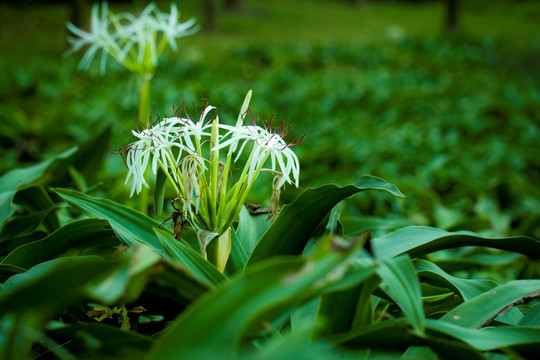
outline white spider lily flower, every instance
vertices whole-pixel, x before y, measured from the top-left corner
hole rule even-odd
[[[179,139],[178,133],[182,130],[174,122],[170,122],[165,119],[152,127],[142,130],[139,132],[132,130],[132,134],[138,139],[127,147],[128,151],[126,161],[128,168],[128,174],[125,181],[126,184],[132,176],[131,197],[135,191],[139,195],[143,185],[148,187],[144,175],[149,164],[152,155],[152,172],[156,175],[158,166],[162,167],[164,171],[168,171],[169,167],[173,169],[172,174],[176,181],[179,181],[175,167],[180,158],[185,147]],[[173,150],[178,153],[175,157]]]
[[[221,127],[229,130],[225,137],[229,135],[231,137],[213,149],[220,149],[228,146],[235,149],[240,142],[242,143],[235,159],[237,161],[244,149],[247,143],[253,142],[254,146],[252,152],[248,175],[248,186],[252,183],[256,170],[262,168],[269,156],[271,160],[271,169],[275,171],[278,164],[282,175],[275,187],[279,189],[285,182],[299,186],[299,174],[300,168],[299,161],[296,155],[278,132],[273,132],[267,129],[254,125],[248,125],[240,127],[234,127],[223,125]]]
[[[206,169],[204,161],[205,159],[195,154],[189,154],[182,159],[181,164],[181,171],[183,175],[184,199],[183,206],[183,210],[189,217],[193,218],[198,212],[200,201],[201,191],[199,183],[199,179],[204,173]],[[195,212],[193,212],[192,199],[194,204]]]
[[[146,188],[150,188],[149,187],[144,177],[144,174],[148,165],[150,154],[151,156],[151,148],[142,143],[142,146],[138,142],[131,145],[128,153],[126,157],[126,162],[128,169],[128,174],[125,181],[126,185],[132,176],[132,183],[130,195],[131,197],[136,192],[138,195],[142,190],[143,184]]]
[[[212,125],[211,119],[205,123],[205,119],[208,113],[216,107],[212,106],[206,106],[198,121],[196,122],[188,118],[178,118],[179,122],[183,123],[183,131],[182,135],[186,146],[192,152],[196,152],[198,150],[192,140],[192,136],[196,143],[200,143],[203,136],[211,136],[211,132],[206,131],[207,129],[211,129]]]

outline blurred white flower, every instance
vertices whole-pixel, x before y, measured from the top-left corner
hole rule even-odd
[[[88,49],[80,62],[80,67],[84,69],[88,69],[96,54],[100,49],[102,50],[101,65],[102,70],[105,69],[107,53],[112,52],[119,55],[118,56],[121,61],[125,56],[125,53],[117,44],[109,32],[110,21],[108,15],[108,8],[107,3],[103,3],[100,16],[99,7],[96,3],[92,8],[91,17],[91,28],[90,33],[80,29],[68,22],[67,27],[75,36],[67,37],[71,47],[66,54],[69,55],[79,50],[84,46],[89,45]]]
[[[198,27],[196,27],[196,20],[192,18],[183,23],[178,21],[178,11],[177,7],[175,3],[171,3],[171,10],[170,14],[159,13],[157,16],[156,29],[162,31],[168,41],[171,48],[176,51],[177,49],[177,44],[175,39],[178,38],[191,35],[198,31]]]
[[[67,51],[68,56],[87,45],[90,45],[80,63],[81,68],[88,69],[98,50],[102,50],[101,63],[101,70],[105,71],[107,55],[111,56],[131,71],[138,74],[152,74],[157,64],[157,59],[168,43],[173,50],[177,50],[176,39],[185,36],[195,33],[198,29],[195,25],[195,20],[191,19],[185,22],[179,22],[177,4],[171,4],[171,13],[167,14],[160,12],[156,5],[152,3],[146,6],[138,16],[128,13],[115,14],[109,10],[106,1],[101,5],[101,14],[97,2],[93,7],[91,17],[91,29],[89,33],[67,22],[68,28],[74,36],[67,38],[72,47]]]

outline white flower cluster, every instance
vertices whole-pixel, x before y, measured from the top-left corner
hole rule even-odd
[[[141,74],[152,71],[157,65],[157,59],[168,43],[173,50],[177,50],[176,39],[185,36],[195,33],[198,29],[193,18],[185,22],[179,22],[177,5],[172,3],[170,7],[170,14],[160,12],[154,3],[150,3],[141,13],[138,17],[128,13],[115,14],[108,10],[108,6],[105,1],[101,6],[101,14],[98,3],[92,8],[90,33],[78,28],[71,23],[67,23],[68,28],[74,36],[67,38],[71,46],[68,55],[88,45],[89,46],[79,65],[85,69],[89,68],[98,51],[102,49],[101,60],[101,69],[104,73],[108,54],[133,72]]]
[[[134,192],[140,193],[143,185],[148,187],[144,175],[152,157],[152,172],[156,175],[158,164],[163,166],[165,171],[172,170],[172,175],[176,181],[180,180],[179,174],[189,178],[193,174],[183,174],[177,172],[182,160],[183,151],[192,156],[196,155],[198,150],[195,144],[201,144],[204,137],[210,138],[211,133],[206,130],[212,127],[211,121],[205,121],[206,115],[215,107],[207,106],[197,123],[189,118],[172,117],[163,119],[151,128],[144,129],[139,132],[132,131],[133,135],[139,139],[128,146],[127,164],[129,171],[126,179],[126,183],[132,178],[131,196]],[[272,170],[276,171],[276,165],[279,165],[279,171],[283,174],[277,188],[281,187],[285,182],[299,186],[299,174],[300,168],[299,161],[296,155],[280,135],[257,125],[245,125],[238,127],[219,124],[219,128],[229,130],[225,135],[219,135],[219,145],[212,147],[212,151],[229,147],[234,153],[239,144],[242,143],[236,154],[235,162],[239,159],[247,143],[253,143],[252,155],[249,160],[248,181],[248,186],[252,183],[256,170],[262,168],[270,155]]]
[[[250,189],[261,171],[268,171],[278,174],[273,184],[274,193],[287,182],[298,187],[300,167],[298,158],[284,139],[285,135],[282,127],[273,130],[268,122],[262,127],[253,122],[245,126],[241,120],[234,126],[220,124],[216,114],[210,120],[208,114],[216,108],[207,105],[198,119],[194,121],[189,116],[165,118],[154,125],[140,131],[133,131],[133,135],[138,139],[127,147],[126,163],[128,167],[127,184],[131,179],[131,195],[140,193],[143,186],[149,187],[145,177],[146,169],[150,166],[155,175],[159,166],[163,170],[176,191],[183,204],[183,211],[204,229],[219,232],[229,226],[232,219],[239,211]],[[247,147],[251,148],[250,155],[237,182],[228,187],[226,183],[232,157],[236,163]],[[226,149],[227,162],[220,161],[219,153],[221,149]],[[247,101],[244,108],[239,119],[243,119],[247,109]],[[271,169],[263,168],[270,159]],[[250,92],[246,99],[252,97]]]

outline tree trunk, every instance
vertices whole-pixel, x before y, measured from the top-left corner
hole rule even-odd
[[[459,0],[445,0],[446,8],[446,19],[445,28],[447,33],[456,33],[460,30],[459,13]]]
[[[227,10],[237,10],[240,6],[241,0],[225,0],[224,3],[224,8]]]
[[[203,11],[205,19],[203,26],[205,31],[211,31],[215,30],[215,17],[216,13],[215,4],[214,0],[204,0],[203,3],[203,7],[204,7]]]
[[[90,18],[88,8],[89,10],[89,5],[87,0],[72,0],[70,8],[70,22],[77,27],[82,29],[89,30],[89,20]]]

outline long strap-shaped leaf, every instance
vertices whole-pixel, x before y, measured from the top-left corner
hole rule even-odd
[[[137,244],[141,244],[149,245],[159,250],[163,249],[154,232],[153,228],[160,228],[160,223],[151,218],[146,215],[135,210],[107,199],[96,198],[77,191],[57,188],[55,192],[67,202],[85,214],[92,217],[96,217],[108,220],[116,234],[126,245],[131,246]]]
[[[540,280],[514,280],[498,286],[456,307],[440,318],[440,320],[465,327],[474,328],[479,327],[490,321],[502,311],[508,311],[522,300],[526,300],[529,297],[536,297],[540,296]]]
[[[474,233],[465,231],[451,232],[435,228],[423,226],[412,226],[401,229],[381,238],[373,239],[372,244],[374,253],[377,258],[389,258],[404,253],[408,253],[412,258],[443,249],[465,246],[483,246],[516,252],[533,257],[540,258],[540,241],[525,236],[521,236],[502,238],[486,238]]]
[[[464,279],[450,275],[441,269],[435,264],[426,260],[418,260],[416,263],[416,270],[418,275],[424,278],[427,282],[437,286],[446,287],[459,295],[466,301],[471,299],[497,286],[495,281],[487,279]]]
[[[67,224],[43,239],[19,246],[4,258],[1,263],[15,265],[27,269],[41,262],[58,257],[71,249],[105,245],[113,247],[121,244],[110,227],[108,222],[103,219],[93,219],[83,219]]]
[[[220,272],[213,264],[203,259],[200,254],[188,245],[183,242],[178,241],[169,233],[159,229],[154,229],[156,235],[160,243],[169,257],[174,261],[182,265],[188,269],[199,279],[205,282],[209,285],[217,285],[226,280],[228,278]]]
[[[179,317],[156,342],[147,359],[208,359],[219,358],[226,359],[233,358],[237,353],[243,334],[249,326],[265,318],[277,310],[285,308],[309,298],[329,284],[339,280],[342,266],[347,265],[348,257],[330,254],[314,260],[303,260],[287,257],[274,258],[256,265],[247,270],[244,275],[222,285],[200,299],[186,310]]]
[[[416,275],[411,261],[409,257],[406,255],[391,259],[387,259],[383,261],[381,265],[377,270],[378,274],[384,282],[384,289],[402,310],[413,326],[415,332],[421,335],[424,331],[424,313],[422,303],[420,285],[419,281]]]
[[[466,328],[439,320],[431,319],[425,319],[426,333],[422,335],[411,332],[407,325],[409,323],[403,319],[387,321],[343,334],[337,335],[332,338],[333,342],[349,349],[380,348],[386,349],[400,347],[404,348],[413,345],[428,346],[443,358],[470,359],[490,359],[482,352],[504,349],[511,347],[518,348],[531,355],[530,359],[538,355],[537,349],[540,345],[540,328],[517,326],[512,326],[496,328],[474,329]]]
[[[317,226],[334,206],[344,199],[362,191],[371,190],[380,190],[388,192],[397,197],[405,196],[393,185],[379,178],[366,176],[361,178],[358,184],[341,187],[331,184],[305,190],[294,203],[284,206],[276,220],[259,241],[253,251],[248,261],[248,266],[269,257],[288,254],[300,254]]]

